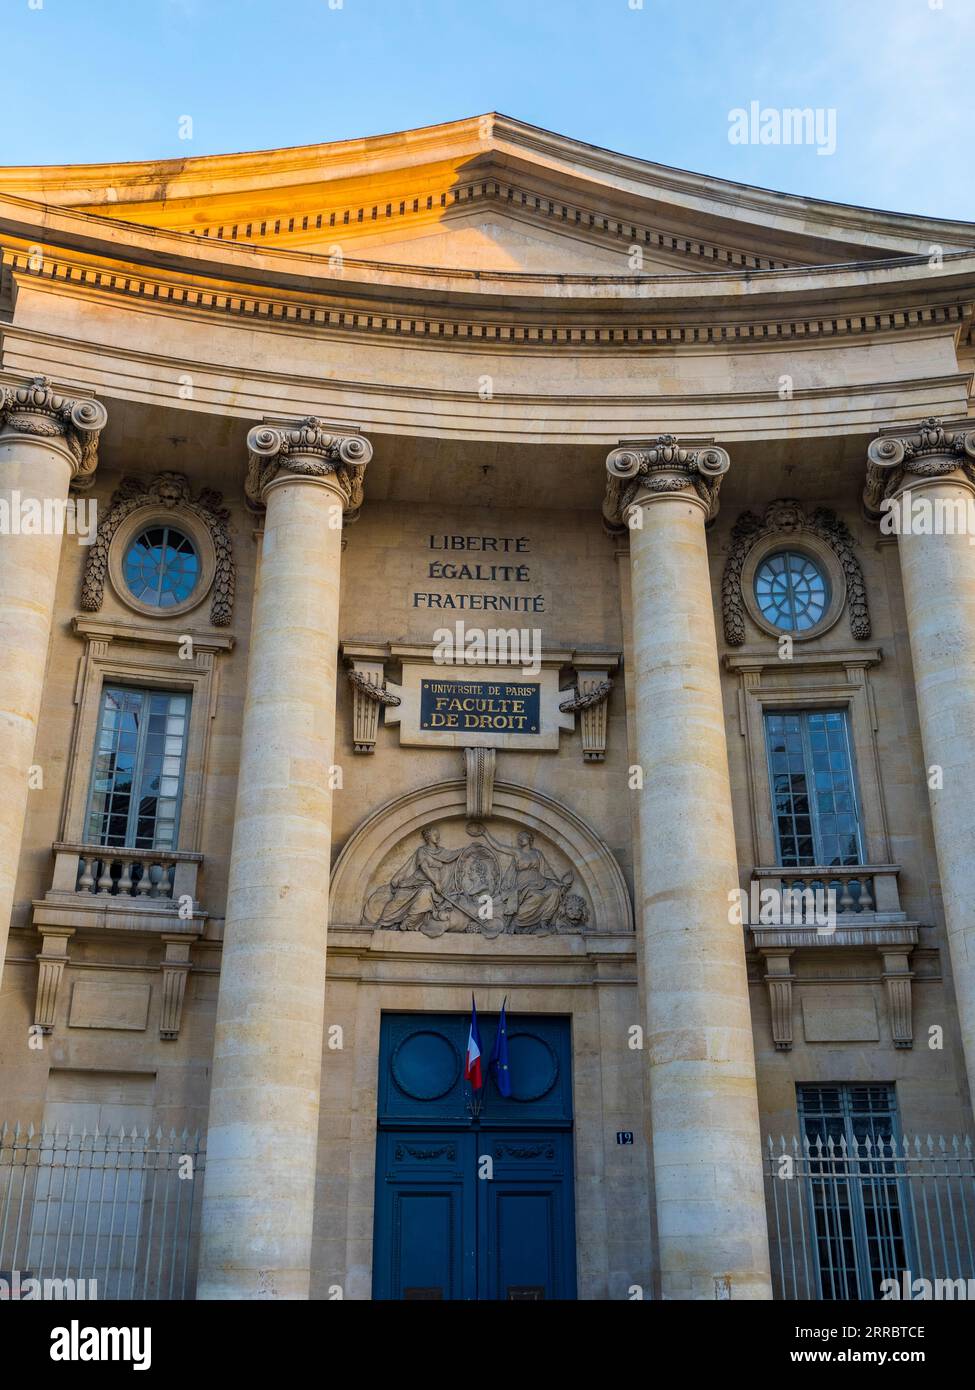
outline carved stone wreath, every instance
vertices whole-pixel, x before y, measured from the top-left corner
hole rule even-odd
[[[194,499],[187,477],[173,472],[165,472],[157,475],[147,483],[135,478],[124,478],[111,499],[109,513],[102,522],[87,557],[80,604],[84,611],[96,612],[101,609],[112,541],[120,527],[131,514],[147,506],[173,511],[185,510],[199,520],[209,533],[215,550],[216,566],[212,589],[210,617],[214,626],[227,626],[231,622],[235,590],[236,574],[228,525],[230,513],[223,505],[222,493],[204,488]]]
[[[371,700],[383,706],[393,707],[401,705],[401,698],[385,688],[385,683],[381,684],[371,680],[363,673],[353,669],[348,671],[348,679],[353,686]]]
[[[579,712],[596,706],[607,699],[613,688],[613,682],[610,678],[596,684],[591,690],[581,695],[578,686],[568,687],[558,692],[569,697],[558,705],[561,712]]]
[[[832,550],[842,569],[846,585],[850,631],[855,640],[867,640],[871,634],[871,622],[862,570],[853,550],[854,540],[845,524],[828,508],[818,508],[808,517],[797,500],[785,498],[770,502],[762,517],[749,511],[740,515],[732,530],[732,546],[725,565],[722,582],[722,605],[725,639],[730,646],[741,646],[745,639],[745,601],[742,583],[742,571],[748,556],[756,544],[770,536],[801,539],[803,533],[816,537]]]

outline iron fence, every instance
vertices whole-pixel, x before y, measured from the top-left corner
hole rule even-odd
[[[764,1165],[774,1296],[784,1300],[856,1300],[975,1297],[975,1157],[970,1139],[873,1137],[854,1139],[814,1138],[767,1140]]]
[[[194,1297],[199,1216],[205,1154],[198,1131],[195,1135],[119,1129],[118,1133],[45,1131],[4,1125],[0,1130],[0,1277],[4,1297],[18,1297],[27,1280],[50,1281],[60,1289],[54,1296],[107,1299],[180,1300]]]
[[[768,1141],[763,1158],[775,1298],[785,1300],[975,1297],[975,1154],[970,1139],[784,1138]],[[32,1280],[58,1283],[61,1296],[106,1299],[186,1299],[194,1296],[205,1149],[199,1134],[120,1130],[116,1133],[47,1131],[3,1125],[0,1138],[0,1297]]]

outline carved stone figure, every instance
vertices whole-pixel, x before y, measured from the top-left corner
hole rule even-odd
[[[389,898],[376,923],[380,928],[406,930],[421,929],[430,922],[446,923],[451,915],[451,904],[448,895],[455,886],[456,876],[453,867],[463,851],[448,851],[441,848],[439,829],[426,827],[422,832],[423,844],[394,876],[388,886]]]
[[[501,891],[506,930],[517,933],[535,931],[552,930],[563,913],[565,895],[573,880],[571,872],[559,877],[549,864],[542,852],[535,847],[532,831],[518,831],[515,847],[511,847],[496,839],[483,825],[473,823],[467,827],[470,834],[481,835],[498,855],[510,860],[501,878]]]

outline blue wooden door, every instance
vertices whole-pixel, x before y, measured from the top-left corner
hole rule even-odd
[[[381,1033],[373,1292],[376,1300],[547,1300],[575,1298],[575,1267],[571,1116],[571,1061],[568,1019],[508,1017],[508,1033],[513,1096],[502,1097],[488,1078],[479,1116],[471,1115],[470,1092],[462,1077],[469,1018],[461,1015],[384,1015]],[[496,1017],[480,1017],[485,1062],[494,1038]]]

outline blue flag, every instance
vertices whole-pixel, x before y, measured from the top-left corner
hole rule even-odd
[[[504,1097],[510,1097],[512,1090],[509,1062],[505,999],[500,1015],[496,1035],[489,1062],[489,1072],[492,1074],[499,1093]]]

